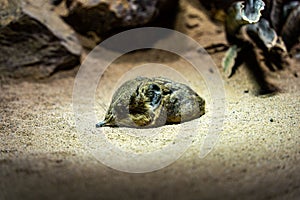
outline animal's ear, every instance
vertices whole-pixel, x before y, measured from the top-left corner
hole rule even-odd
[[[162,96],[162,92],[160,87],[159,86],[159,85],[153,83],[151,84],[150,84],[146,92],[145,93],[145,97],[146,95],[149,99],[150,105],[155,109],[160,103]]]

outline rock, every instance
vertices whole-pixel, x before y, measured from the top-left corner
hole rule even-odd
[[[51,0],[51,4],[56,6],[60,4],[60,2],[61,4],[63,0]]]
[[[28,76],[39,78],[47,77],[56,71],[71,68],[79,64],[81,51],[81,47],[75,35],[75,33],[69,26],[65,24],[63,20],[50,9],[50,4],[41,1],[36,2],[29,0],[24,1],[14,0],[0,0],[1,9],[0,13],[0,69],[1,73],[7,73],[11,75],[19,77]]]
[[[171,11],[175,13],[177,9],[173,9],[172,5],[177,4],[177,0],[142,0],[138,1],[132,0],[117,0],[113,1],[109,0],[95,0],[91,1],[81,0],[66,0],[65,3],[69,12],[68,12],[67,16],[64,16],[65,21],[73,27],[79,34],[90,36],[91,32],[95,32],[97,36],[104,37],[112,34],[110,33],[118,30],[147,25],[152,22],[162,13],[167,10]]]
[[[284,25],[283,26],[282,33],[282,37],[286,45],[288,50],[291,50],[293,47],[298,45],[299,47],[300,39],[300,5],[299,5],[293,9],[287,18],[287,19]]]
[[[211,1],[203,0],[199,0],[204,7],[209,10],[217,10],[222,9],[226,11],[230,6],[231,5],[233,5],[231,4],[240,0],[209,0]]]

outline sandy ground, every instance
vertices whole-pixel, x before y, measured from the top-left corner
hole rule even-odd
[[[36,81],[1,77],[0,114],[0,199],[148,199],[298,199],[300,194],[300,81],[296,74],[300,73],[299,63],[294,62],[290,70],[268,74],[269,80],[282,91],[274,95],[258,96],[259,87],[245,66],[241,66],[231,79],[226,78],[222,73],[226,95],[226,110],[223,130],[215,147],[205,158],[199,158],[199,148],[205,137],[204,129],[209,120],[206,115],[196,121],[204,126],[199,128],[192,126],[198,133],[192,146],[175,162],[169,166],[151,173],[134,174],[117,171],[102,164],[93,157],[81,139],[76,129],[72,104],[72,97],[74,78],[78,69],[58,73],[48,79]],[[186,74],[189,78],[188,82],[204,99],[209,99],[209,94],[193,73],[187,70],[187,63],[173,55],[157,51],[137,52],[123,57],[111,65],[102,80],[109,86],[97,95],[97,117],[102,119],[111,96],[99,94],[108,94],[115,86],[116,80],[133,67],[154,60]],[[197,5],[181,1],[181,11],[177,18],[176,29],[187,34],[204,46],[225,41],[222,27],[211,23]],[[167,128],[162,127],[162,136],[158,136],[157,143],[151,143],[145,148],[139,147],[139,140],[131,140],[129,136],[122,135],[124,129],[104,129],[109,139],[130,151],[148,151],[172,141],[172,130],[176,131],[181,125],[174,125]],[[220,63],[224,53],[212,54],[214,61],[220,69]]]

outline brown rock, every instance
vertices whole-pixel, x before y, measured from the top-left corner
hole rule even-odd
[[[199,0],[204,7],[209,10],[217,10],[222,9],[226,11],[230,6],[233,3],[238,1],[240,0],[209,0],[211,1],[203,0]]]
[[[25,1],[13,0],[0,0],[0,28],[0,69],[1,73],[7,73],[17,77],[22,76],[32,76],[38,78],[46,77],[58,70],[71,68],[79,64],[81,48],[73,30],[60,19],[60,17],[50,10],[50,5],[46,3],[36,2],[29,0]]]
[[[110,35],[112,31],[147,25],[158,17],[162,13],[169,8],[171,11],[171,8],[174,4],[178,4],[176,0],[142,0],[138,1],[132,0],[117,0],[113,1],[109,0],[95,0],[91,1],[81,0],[66,0],[65,2],[67,7],[69,11],[68,15],[64,17],[65,21],[71,25],[77,32],[83,35],[89,35],[93,32],[100,36],[105,36]],[[172,10],[175,14],[176,9]]]

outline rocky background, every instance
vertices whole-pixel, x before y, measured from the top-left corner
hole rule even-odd
[[[11,75],[20,77],[29,76],[37,78],[45,78],[60,70],[69,69],[73,68],[79,65],[81,56],[83,51],[82,47],[91,48],[108,37],[118,32],[132,28],[146,26],[151,26],[162,23],[167,24],[171,18],[175,17],[178,1],[162,0],[122,1],[108,1],[102,0],[94,1],[68,0],[58,1],[52,0],[46,1],[35,1],[27,0],[23,1],[15,0],[1,0],[0,23],[0,40],[1,44],[0,55],[0,70],[3,72],[10,72]],[[165,26],[173,26],[169,24]]]
[[[175,19],[183,16],[178,16],[178,8],[179,4],[178,0],[143,0],[139,1],[129,0],[118,0],[114,1],[98,0],[93,1],[77,0],[62,0],[36,1],[26,0],[22,1],[16,0],[1,0],[0,23],[0,40],[1,44],[0,55],[0,69],[2,73],[8,73],[13,76],[20,77],[30,76],[37,78],[45,78],[60,70],[71,69],[79,65],[84,50],[91,49],[108,37],[119,32],[133,28],[147,26],[157,26],[169,28],[174,28]],[[266,1],[266,8],[263,13],[264,18],[268,19],[270,23],[276,31],[283,39],[289,52],[294,57],[299,54],[299,37],[300,9],[298,1]],[[230,0],[217,0],[215,1],[200,1],[205,8],[208,16],[217,23],[224,22],[229,7],[236,1]],[[190,24],[186,28],[193,29],[191,28],[204,29],[194,24]],[[186,13],[192,18],[192,14]]]

